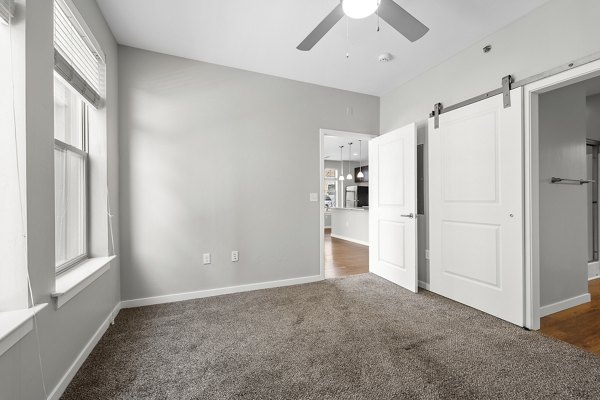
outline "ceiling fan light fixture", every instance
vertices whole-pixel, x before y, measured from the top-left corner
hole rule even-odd
[[[349,17],[355,19],[360,19],[365,18],[371,15],[376,12],[379,5],[379,0],[342,0],[342,7],[345,15]]]

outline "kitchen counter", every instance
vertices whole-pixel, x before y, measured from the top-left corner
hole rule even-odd
[[[331,214],[331,237],[345,240],[364,245],[369,245],[369,215],[368,208],[330,208]]]

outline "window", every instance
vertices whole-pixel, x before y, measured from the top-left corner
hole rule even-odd
[[[64,270],[87,257],[87,177],[88,163],[87,146],[88,124],[86,116],[88,106],[78,94],[59,78],[55,76],[54,95],[55,171],[55,257],[57,272]]]
[[[14,4],[13,0],[0,0],[0,19],[3,23],[8,24],[11,22],[12,17],[14,10]]]
[[[88,258],[88,230],[89,186],[88,177],[89,165],[88,146],[90,131],[90,113],[100,106],[101,71],[104,67],[103,58],[95,45],[95,41],[87,32],[76,11],[69,8],[65,0],[54,0],[54,56],[55,60],[54,103],[54,128],[55,146],[54,150],[55,166],[55,262],[57,274]]]
[[[326,209],[327,208],[335,208],[337,203],[338,181],[338,170],[330,168],[325,168],[324,173],[324,191],[323,196]]]

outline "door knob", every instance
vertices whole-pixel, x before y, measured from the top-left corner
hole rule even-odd
[[[402,217],[413,218],[415,218],[415,215],[412,213],[408,214],[404,214],[400,216]]]

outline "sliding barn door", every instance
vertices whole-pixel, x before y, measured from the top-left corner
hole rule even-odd
[[[369,237],[370,241],[369,260],[369,271],[414,292],[417,292],[417,231],[416,208],[416,125],[412,124],[380,136],[369,141]]]
[[[512,106],[504,108],[502,94],[440,115],[439,128],[434,128],[434,119],[429,120],[428,136],[429,140],[430,262],[430,287],[432,291],[520,326],[524,323],[524,256],[523,233],[524,225],[522,140],[522,89],[513,89],[511,93]]]

